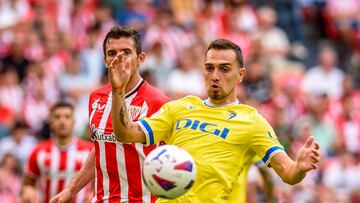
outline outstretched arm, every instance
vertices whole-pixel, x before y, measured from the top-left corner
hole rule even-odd
[[[319,143],[315,142],[313,137],[309,137],[306,142],[298,152],[296,160],[294,161],[288,156],[284,153],[278,153],[273,156],[270,163],[275,172],[281,177],[283,181],[291,185],[299,183],[305,176],[308,171],[312,170],[317,168],[317,164],[319,161],[319,154],[320,156],[319,147]]]
[[[127,143],[131,143],[138,142],[145,143],[146,139],[145,134],[137,123],[133,122],[132,121],[129,116],[125,101],[125,88],[129,81],[131,73],[130,62],[130,58],[126,58],[121,51],[121,53],[118,56],[114,58],[109,67],[108,76],[112,86],[112,123],[114,132],[116,137],[118,141]]]

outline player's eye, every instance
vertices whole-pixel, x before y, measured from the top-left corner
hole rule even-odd
[[[131,52],[130,50],[125,50],[123,51],[124,55],[128,55],[132,53]]]
[[[226,66],[222,66],[218,69],[220,69],[220,71],[224,73],[229,72],[230,68]]]
[[[110,57],[115,57],[116,56],[116,52],[112,51],[110,51],[106,54]]]
[[[214,69],[214,67],[212,66],[205,66],[205,70],[208,72],[212,72]]]

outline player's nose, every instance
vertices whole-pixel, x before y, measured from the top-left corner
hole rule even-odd
[[[215,69],[211,75],[211,80],[216,81],[218,81],[220,77],[218,76],[220,76],[219,73],[218,69]]]

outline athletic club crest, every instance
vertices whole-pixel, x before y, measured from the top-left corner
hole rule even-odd
[[[132,120],[136,120],[139,116],[141,112],[142,108],[143,107],[135,106],[129,106],[129,114]]]

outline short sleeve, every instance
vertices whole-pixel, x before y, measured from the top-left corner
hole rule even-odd
[[[149,118],[145,118],[138,121],[139,126],[141,127],[144,132],[146,136],[146,145],[151,145],[157,143],[161,141],[165,141],[166,142],[167,137],[171,134],[172,126],[172,122],[173,118],[172,113],[170,107],[171,102],[164,105],[155,113]]]
[[[264,163],[266,165],[268,165],[270,161],[272,156],[279,152],[285,152],[283,147],[279,142],[277,137],[274,131],[270,125],[261,115],[257,113],[255,116],[254,125],[252,129],[255,131],[252,133],[251,146],[252,148],[261,159]]]
[[[37,162],[37,157],[38,151],[36,147],[31,153],[29,157],[28,158],[27,162],[25,166],[25,174],[30,175],[28,176],[36,177],[40,175],[40,171]]]

